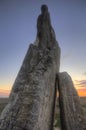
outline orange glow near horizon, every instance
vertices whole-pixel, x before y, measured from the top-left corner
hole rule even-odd
[[[0,89],[0,97],[8,97],[10,93],[10,90]]]
[[[77,89],[77,91],[80,97],[86,97],[86,89]]]
[[[82,97],[86,97],[86,82],[85,84],[86,80],[73,80],[74,84],[75,87],[77,91],[79,96]]]
[[[0,89],[0,97],[8,97],[10,93],[11,90]],[[86,97],[86,89],[77,89],[78,95],[81,97]]]
[[[73,80],[74,84],[75,87],[77,91],[79,96],[82,97],[86,97],[86,85],[82,83],[85,83],[85,80]],[[7,85],[9,87],[6,87],[6,85],[5,83],[4,85],[2,84],[3,87],[0,87],[0,97],[9,97],[9,95],[11,91],[12,87],[11,88],[12,84],[13,83],[11,83]]]

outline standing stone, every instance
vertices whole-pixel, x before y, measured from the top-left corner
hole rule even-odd
[[[84,122],[85,124],[83,112],[81,106],[79,97],[76,90],[75,90],[71,77],[65,72],[62,73],[58,74],[57,82],[57,86],[59,91],[59,100],[60,108],[61,124],[62,130],[86,130],[85,126]]]
[[[52,48],[55,44],[56,42],[55,33],[51,25],[50,15],[48,11],[48,7],[45,5],[44,4],[41,8],[41,13],[38,18],[37,27],[37,31],[38,29],[37,34],[37,38],[38,36],[40,43],[39,41],[39,46],[42,48],[46,48],[47,46],[48,49],[52,49]]]
[[[0,130],[50,130],[52,125],[52,118],[54,105],[55,89],[55,83],[56,75],[59,71],[60,59],[60,49],[57,42],[55,38],[55,34],[51,25],[50,18],[48,10],[48,7],[44,4],[41,9],[42,10],[42,14],[38,17],[37,26],[37,39],[36,44],[31,44],[28,50],[20,70],[14,84],[10,95],[8,104],[7,105],[3,111],[0,118]]]

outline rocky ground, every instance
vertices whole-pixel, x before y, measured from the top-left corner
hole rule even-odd
[[[54,126],[54,130],[61,130],[60,127],[60,120],[59,107],[58,101],[57,100],[56,108],[55,117]],[[1,113],[8,101],[8,99],[6,98],[0,98],[0,113]],[[81,104],[83,108],[85,114],[86,116],[86,97],[82,97],[84,98],[80,98]]]
[[[60,128],[56,127],[58,128],[54,128],[54,130],[60,130]]]

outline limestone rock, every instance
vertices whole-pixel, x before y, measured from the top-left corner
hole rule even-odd
[[[62,130],[86,130],[85,127],[85,123],[84,116],[81,106],[80,102],[79,97],[76,90],[75,90],[71,77],[67,74],[69,73],[64,72],[63,73],[59,73],[58,76],[57,81],[57,85],[59,92],[59,100],[60,108],[61,122]]]
[[[50,15],[48,11],[48,7],[45,5],[44,4],[41,8],[41,13],[38,18],[37,23],[37,28],[38,32],[37,30],[37,36],[39,39],[39,46],[43,48],[47,48],[46,47],[49,49],[53,49],[52,48],[56,42],[55,33],[51,25]]]
[[[38,46],[31,44],[23,62],[20,70],[14,84],[10,95],[8,104],[7,105],[3,111],[0,118],[0,130],[50,130],[53,125],[52,124],[52,118],[54,105],[55,89],[55,85],[56,73],[59,72],[60,58],[60,49],[56,40],[53,33],[52,29],[50,22],[49,16],[48,9],[46,5],[42,5],[42,11],[43,11],[38,22],[38,32],[37,36],[38,42]],[[43,18],[41,17],[43,14]],[[52,33],[50,31],[51,29]],[[43,24],[40,23],[42,22]],[[51,47],[52,44],[52,49]]]

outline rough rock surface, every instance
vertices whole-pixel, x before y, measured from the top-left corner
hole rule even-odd
[[[59,96],[60,110],[61,122],[62,130],[86,130],[85,125],[84,115],[82,110],[80,102],[79,97],[74,87],[71,77],[65,72],[61,73],[59,73],[58,76],[57,81],[57,85],[59,92]]]
[[[47,47],[49,49],[53,49],[51,48],[55,45],[56,41],[55,37],[55,33],[51,25],[50,14],[49,16],[48,7],[45,5],[44,4],[41,8],[41,12],[43,12],[39,15],[37,24],[37,28],[38,32],[37,30],[37,36],[39,39],[39,44],[40,48],[46,48]]]
[[[54,107],[55,87],[55,83],[56,75],[59,71],[60,57],[60,49],[57,42],[55,38],[55,34],[51,25],[50,18],[47,6],[43,4],[42,9],[42,14],[38,17],[37,26],[37,38],[36,45],[31,44],[28,50],[20,70],[14,84],[10,95],[8,104],[3,111],[0,118],[0,130],[48,130],[53,129],[52,126],[53,126],[52,119],[53,111]]]

